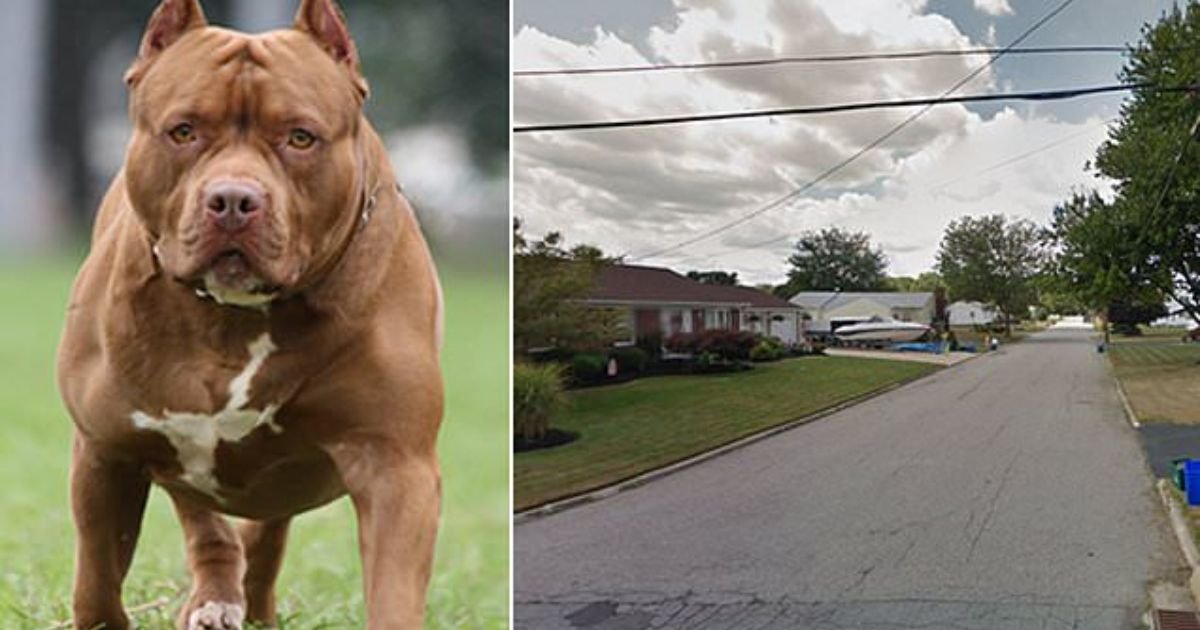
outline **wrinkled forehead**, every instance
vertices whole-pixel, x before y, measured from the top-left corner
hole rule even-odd
[[[208,27],[188,33],[164,52],[135,87],[131,98],[135,114],[155,124],[171,117],[192,116],[215,119],[237,117],[308,120],[330,127],[329,132],[348,127],[361,111],[361,99],[344,70],[303,32],[287,30],[251,35],[214,27]]]

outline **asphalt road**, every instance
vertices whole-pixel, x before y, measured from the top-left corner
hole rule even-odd
[[[1147,603],[1147,586],[1161,579],[1180,580],[1182,562],[1134,434],[1125,419],[1103,357],[1095,352],[1088,332],[1055,330],[960,365],[850,409],[612,497],[519,525],[515,531],[515,616],[517,628],[590,628],[596,630],[655,628],[801,628],[822,629],[945,628],[986,630],[1081,628],[1095,630],[1136,628]]]

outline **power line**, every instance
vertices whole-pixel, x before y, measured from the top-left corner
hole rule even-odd
[[[1096,125],[1092,125],[1023,153],[1011,157],[964,176],[949,180],[925,189],[930,192],[995,171],[1019,162],[1079,138],[1091,132],[1097,128],[1114,122],[1116,118],[1104,120]],[[745,246],[739,249],[755,249],[774,244],[778,242],[792,238],[793,234],[785,234]],[[729,250],[729,251],[714,255],[718,258],[740,250]]]
[[[571,123],[556,123],[513,127],[513,133],[560,132],[659,126],[769,117],[812,115],[921,106],[932,107],[937,105],[1002,101],[1028,101],[1041,102],[1063,100],[1098,94],[1137,90],[1144,90],[1160,92],[1184,92],[1197,90],[1197,85],[1171,86],[1159,86],[1149,83],[1130,83],[1040,91],[981,94],[865,102],[706,114],[698,114],[649,118]]]
[[[764,213],[788,203],[830,177],[894,136],[932,108],[928,104],[856,152],[827,169],[810,181],[788,193],[742,216],[700,234],[664,248],[630,259],[635,261],[662,255],[707,239],[747,222]],[[1065,0],[1032,25],[1003,49],[978,68],[969,73],[949,88],[942,96],[948,96],[973,79],[997,61],[1009,50],[1018,46],[1033,33],[1068,7],[1075,0]]]
[[[1093,125],[1088,126],[1081,130],[1005,160],[964,176],[942,182],[927,189],[929,191],[936,191],[969,179],[1000,169],[1071,141],[1091,132],[1095,129],[1109,124],[1116,121],[1114,117]]]
[[[934,49],[872,53],[851,53],[793,56],[740,60],[682,63],[648,64],[639,65],[549,69],[518,70],[513,72],[513,77],[533,77],[639,73],[684,70],[757,67],[790,64],[820,64],[877,60],[896,60],[947,57],[995,55],[1006,49],[977,47],[958,49]],[[1079,46],[1057,46],[1013,48],[1007,50],[1006,54],[1031,55],[1064,54],[1126,53],[1130,48],[1114,45],[1083,45]]]

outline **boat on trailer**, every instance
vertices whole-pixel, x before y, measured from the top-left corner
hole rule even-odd
[[[908,322],[879,318],[873,318],[866,321],[851,324],[838,327],[833,333],[836,338],[842,342],[869,343],[874,344],[911,342],[922,338],[932,330],[930,326],[914,322]]]

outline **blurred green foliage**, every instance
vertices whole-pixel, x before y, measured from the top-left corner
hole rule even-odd
[[[477,163],[493,174],[507,168],[509,59],[508,4],[501,0],[422,0],[344,0],[344,4],[373,93],[366,109],[378,128],[396,128],[418,121],[443,123],[466,128]]]

